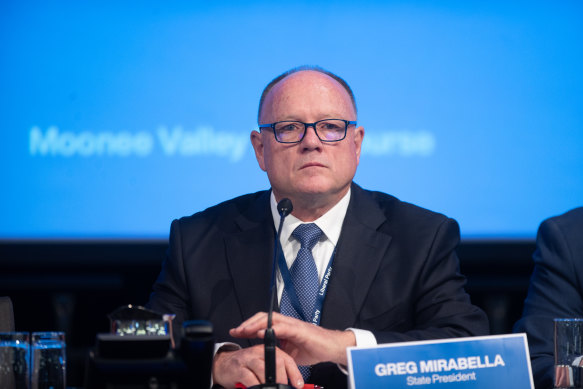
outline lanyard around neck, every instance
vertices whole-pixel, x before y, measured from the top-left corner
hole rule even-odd
[[[332,265],[335,254],[335,248],[326,268],[325,272],[317,292],[316,300],[311,318],[306,318],[300,303],[292,280],[290,271],[285,260],[280,242],[277,242],[278,248],[280,252],[278,264],[284,283],[284,288],[288,295],[291,305],[304,321],[311,322],[316,325],[320,323],[323,304],[329,283],[330,276],[332,271]]]

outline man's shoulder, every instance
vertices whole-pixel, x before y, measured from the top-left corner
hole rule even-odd
[[[361,197],[371,202],[377,206],[388,221],[393,221],[401,223],[409,222],[414,224],[417,222],[428,222],[441,223],[447,220],[452,220],[442,213],[436,212],[415,204],[401,200],[394,196],[383,192],[363,189],[356,185],[353,189],[356,197]],[[363,203],[362,200],[358,202]]]
[[[365,190],[357,186],[353,186],[354,202],[348,223],[361,223],[369,228],[392,237],[394,242],[404,242],[408,244],[412,242],[430,242],[440,233],[455,240],[459,240],[460,232],[458,222],[442,214],[399,199],[392,195],[377,191]]]
[[[583,252],[583,240],[581,240],[581,236],[583,233],[583,207],[579,207],[571,210],[560,215],[549,218],[542,222],[539,229],[539,245],[543,241],[555,242],[557,245],[559,242],[566,243],[574,254]]]
[[[583,230],[583,207],[578,207],[564,213],[558,216],[551,217],[542,223],[554,223],[558,225],[562,229],[579,231]]]
[[[225,229],[234,224],[237,219],[242,218],[259,221],[265,218],[269,213],[269,201],[270,191],[264,190],[253,193],[243,195],[227,200],[191,215],[181,217],[177,222],[184,227],[196,225],[207,226],[220,226]]]

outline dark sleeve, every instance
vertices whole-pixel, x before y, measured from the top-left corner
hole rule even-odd
[[[572,243],[567,237],[555,220],[549,219],[541,224],[537,238],[537,248],[533,256],[535,265],[525,303],[522,317],[515,325],[514,332],[527,332],[534,380],[537,389],[553,388],[554,342],[554,318],[583,317],[583,302],[577,280],[578,275],[575,265]]]
[[[410,293],[410,305],[412,310],[409,314],[402,317],[403,322],[402,331],[373,331],[378,343],[384,343],[417,340],[435,339],[484,335],[489,334],[489,326],[487,317],[483,311],[471,303],[470,299],[464,288],[466,280],[459,270],[459,260],[455,250],[459,242],[459,226],[453,219],[445,219],[434,232],[432,237],[426,245],[418,244],[416,248],[422,260],[417,261],[420,265],[411,269],[408,274],[403,270],[402,282],[407,283],[414,279],[414,283],[402,288]]]
[[[172,313],[176,315],[173,323],[174,339],[179,340],[181,336],[180,330],[184,321],[192,317],[187,299],[189,295],[187,287],[182,246],[182,238],[180,228],[180,224],[178,220],[174,220],[171,225],[169,243],[169,247],[167,251],[166,257],[162,265],[162,270],[153,286],[153,291],[147,304],[146,307],[161,313]]]

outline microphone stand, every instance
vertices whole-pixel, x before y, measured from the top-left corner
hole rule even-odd
[[[272,327],[272,320],[273,308],[276,300],[277,292],[275,284],[276,270],[278,255],[280,251],[278,248],[283,224],[285,217],[289,215],[293,210],[293,206],[291,200],[284,198],[278,203],[277,207],[280,218],[279,227],[277,231],[275,242],[274,257],[272,269],[271,284],[271,293],[270,302],[268,310],[268,318],[267,327],[264,338],[265,379],[265,383],[250,387],[249,389],[294,389],[289,385],[276,383],[276,347],[277,339],[274,331]]]

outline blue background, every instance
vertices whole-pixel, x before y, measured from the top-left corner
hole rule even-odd
[[[346,78],[356,94],[360,124],[366,128],[365,142],[356,182],[368,189],[379,190],[458,219],[464,238],[503,239],[532,239],[541,220],[583,204],[583,3],[578,1],[544,2],[472,2],[452,1],[428,2],[261,2],[50,2],[5,1],[0,4],[0,201],[0,239],[165,239],[171,219],[193,213],[237,195],[269,188],[266,176],[257,165],[249,141],[240,159],[221,152],[166,156],[155,138],[158,127],[196,132],[205,127],[216,135],[247,138],[255,127],[258,100],[263,87],[275,76],[296,65],[317,64]],[[62,134],[102,133],[151,134],[155,140],[148,155],[74,155],[31,153],[31,132],[35,127],[45,134],[53,126]],[[377,140],[388,134],[429,134],[434,144],[428,154],[397,147],[379,154]]]

